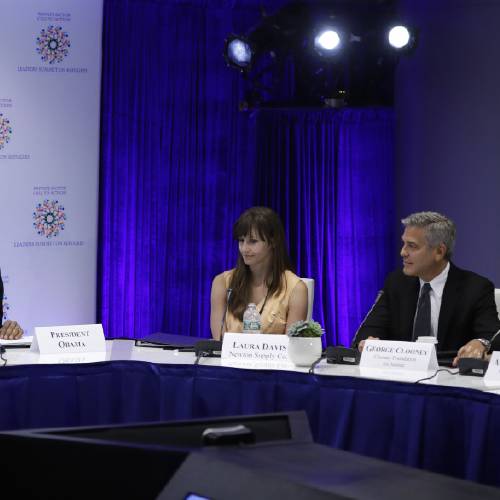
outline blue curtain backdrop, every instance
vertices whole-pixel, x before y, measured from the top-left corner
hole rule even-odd
[[[258,21],[260,2],[219,0],[164,1],[140,0],[106,0],[104,9],[99,275],[98,307],[107,337],[140,337],[157,330],[209,337],[209,298],[212,276],[234,265],[237,249],[231,237],[232,224],[242,211],[255,203],[276,207],[286,224],[291,252],[299,274],[317,279],[314,317],[324,324],[329,342],[348,342],[375,295],[391,262],[392,182],[392,115],[389,110],[295,111],[262,111],[254,114],[238,112],[238,103],[243,95],[244,83],[239,74],[225,67],[221,54],[223,41],[229,32],[244,32]]]
[[[328,343],[349,344],[364,315],[371,305],[393,261],[391,223],[393,215],[393,118],[391,109],[349,109],[340,111],[328,110],[300,110],[268,110],[259,112],[256,125],[258,150],[257,160],[258,198],[261,203],[272,207],[280,213],[285,223],[292,259],[296,263],[298,275],[314,278],[316,294],[313,317],[325,327]]]
[[[252,204],[251,183],[254,147],[247,116],[237,112],[241,81],[239,75],[224,66],[221,54],[224,37],[229,33],[247,28],[240,25],[258,19],[258,10],[222,1],[167,2],[138,0],[107,0],[104,8],[101,175],[100,268],[99,308],[107,337],[139,337],[159,330],[198,335],[208,335],[209,287],[213,273],[229,263],[232,247],[227,243],[232,223],[242,209]]]

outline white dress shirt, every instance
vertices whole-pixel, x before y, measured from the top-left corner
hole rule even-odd
[[[429,282],[431,289],[429,294],[431,309],[431,332],[433,336],[437,338],[439,317],[442,300],[442,296],[448,275],[450,265],[449,261],[443,271]],[[419,299],[423,286],[426,282],[420,279],[420,286]]]

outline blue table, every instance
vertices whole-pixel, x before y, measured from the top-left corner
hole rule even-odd
[[[457,477],[500,486],[500,450],[495,441],[500,434],[500,396],[474,390],[371,380],[347,377],[312,376],[301,373],[278,371],[251,371],[219,367],[157,364],[139,361],[112,361],[81,365],[35,365],[13,366],[0,369],[0,430],[13,429],[89,425],[197,418],[283,411],[303,409],[307,412],[315,440],[319,443],[362,454]]]

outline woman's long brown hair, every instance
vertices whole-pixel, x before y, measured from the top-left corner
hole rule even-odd
[[[269,297],[282,291],[284,284],[283,275],[286,269],[292,269],[286,246],[285,234],[282,222],[277,214],[268,207],[252,207],[245,211],[236,222],[233,227],[233,236],[236,241],[253,233],[272,247],[272,256],[269,274],[266,278]],[[239,252],[236,267],[229,285],[232,290],[231,298],[228,308],[233,315],[241,321],[245,310],[250,300],[251,274],[250,267],[245,264]]]

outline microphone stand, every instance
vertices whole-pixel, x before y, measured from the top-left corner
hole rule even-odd
[[[490,350],[493,351],[493,344],[495,340],[500,333],[500,330],[498,330],[493,336],[490,341]]]
[[[220,352],[222,349],[222,343],[224,330],[224,326],[226,322],[226,317],[231,296],[232,292],[232,288],[228,288],[226,294],[226,303],[221,321],[220,334],[220,340],[201,340],[196,343],[194,347],[195,352],[196,356],[195,365],[198,365],[201,357],[220,357]]]
[[[365,316],[363,320],[357,330],[351,344],[351,347],[356,348],[357,346],[357,337],[359,333],[364,325],[367,319],[374,309],[383,295],[384,291],[380,289],[373,304],[370,309]]]

